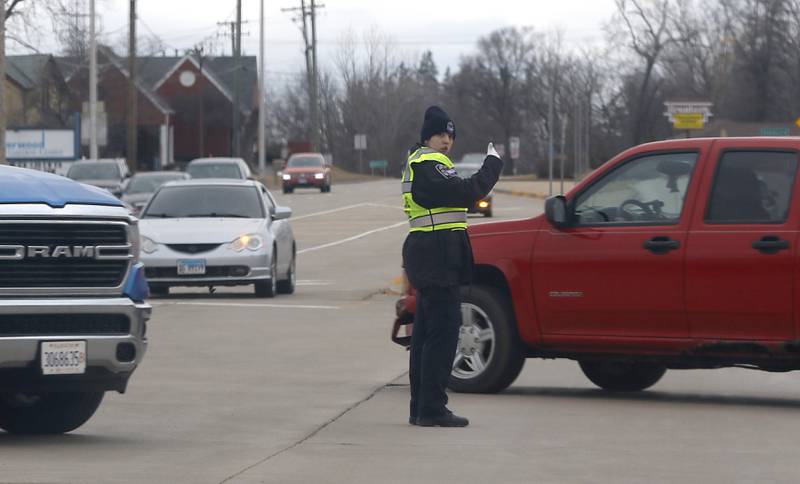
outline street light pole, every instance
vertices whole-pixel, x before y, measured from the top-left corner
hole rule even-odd
[[[97,132],[97,53],[95,22],[95,0],[90,0],[90,63],[89,112],[90,119],[89,128],[89,135],[90,159],[98,159]]]

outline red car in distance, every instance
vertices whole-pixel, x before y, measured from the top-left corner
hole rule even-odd
[[[290,156],[286,165],[282,171],[282,181],[283,193],[292,193],[295,188],[302,187],[318,188],[323,193],[330,192],[331,188],[331,168],[321,153],[297,153]]]

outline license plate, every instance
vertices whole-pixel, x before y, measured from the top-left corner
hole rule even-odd
[[[60,341],[56,342],[41,342],[41,367],[43,375],[84,374],[86,369],[86,341]]]
[[[306,183],[307,181],[307,179],[302,177],[300,178],[299,179],[299,183]]]
[[[202,275],[206,273],[206,261],[203,259],[189,259],[185,260],[177,260],[177,275]]]

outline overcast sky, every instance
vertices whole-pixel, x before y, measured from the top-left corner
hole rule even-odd
[[[387,34],[407,56],[415,56],[427,49],[431,49],[442,73],[447,66],[455,68],[461,55],[471,53],[479,37],[503,26],[532,26],[538,31],[561,30],[567,42],[573,46],[603,41],[603,24],[609,21],[614,11],[614,0],[445,0],[434,2],[427,0],[316,0],[325,5],[318,16],[319,60],[322,69],[328,67],[343,33],[351,29],[357,33],[375,28]],[[177,48],[180,52],[204,40],[215,40],[218,54],[230,54],[229,28],[221,27],[216,23],[235,20],[235,0],[138,0],[137,5],[140,35],[156,34],[169,48],[171,55]],[[278,80],[299,71],[303,64],[301,32],[292,20],[292,13],[281,12],[282,8],[299,6],[300,0],[265,0],[266,18],[266,67],[269,77]],[[96,0],[104,31],[114,44],[127,34],[128,0]],[[260,0],[242,0],[243,33],[242,46],[245,54],[258,55],[259,15]],[[46,38],[39,40],[39,47],[46,52],[55,48]],[[25,52],[12,43],[8,46],[16,53]],[[88,0],[67,0],[81,2],[88,4]]]

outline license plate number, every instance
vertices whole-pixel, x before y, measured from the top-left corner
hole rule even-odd
[[[41,367],[43,375],[83,374],[86,370],[86,341],[60,341],[56,342],[41,342]]]
[[[193,259],[189,260],[177,260],[177,275],[202,275],[206,273],[206,261],[203,259]]]
[[[299,183],[306,183],[308,179],[300,177],[302,178],[299,178]]]

